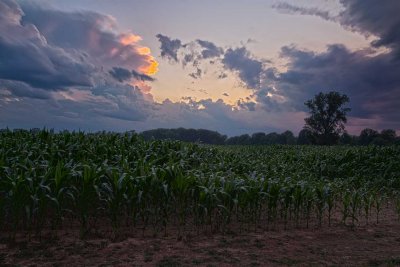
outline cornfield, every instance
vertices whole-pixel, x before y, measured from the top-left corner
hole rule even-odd
[[[106,223],[116,235],[121,227],[127,227],[136,232],[152,231],[167,235],[168,229],[175,228],[179,237],[188,232],[225,232],[235,226],[242,231],[255,231],[259,229],[273,229],[278,224],[284,227],[308,227],[312,223],[320,227],[331,225],[334,214],[340,214],[340,221],[345,224],[357,225],[361,218],[365,222],[379,222],[383,205],[390,205],[400,216],[400,147],[359,147],[275,146],[210,146],[172,141],[145,141],[133,133],[125,134],[105,133],[87,134],[80,132],[53,133],[46,130],[36,132],[3,130],[0,134],[0,228],[9,233],[11,238],[15,238],[16,233],[39,234],[46,229],[67,229],[72,225],[79,225],[81,237]]]

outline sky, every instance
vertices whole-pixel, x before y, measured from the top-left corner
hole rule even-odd
[[[348,115],[347,132],[358,135],[363,128],[400,130],[400,0],[202,0],[68,0],[0,0],[0,128],[53,128],[57,130],[118,131],[184,127],[215,130],[230,136],[247,133],[291,130],[296,134],[302,129],[307,112],[304,102],[320,92],[338,91],[349,96],[351,111]]]

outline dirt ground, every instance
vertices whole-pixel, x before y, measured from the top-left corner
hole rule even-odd
[[[354,227],[345,226],[337,222],[332,226],[313,227],[300,229],[293,227],[287,230],[279,229],[246,233],[231,232],[225,235],[217,234],[186,235],[181,240],[177,240],[176,235],[171,234],[167,237],[155,237],[138,235],[112,241],[108,238],[90,237],[85,240],[77,238],[78,232],[59,233],[57,238],[49,238],[43,237],[42,241],[34,240],[30,242],[22,241],[11,244],[5,241],[4,232],[0,241],[0,266],[195,266],[342,266],[400,266],[400,223],[395,216],[388,216],[378,223],[372,223]]]

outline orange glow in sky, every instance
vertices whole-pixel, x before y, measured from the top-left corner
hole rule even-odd
[[[139,54],[144,55],[150,55],[151,53],[151,52],[150,48],[146,47],[139,47],[136,49]]]
[[[125,34],[121,35],[120,42],[125,46],[131,46],[133,50],[134,48],[139,55],[147,56],[147,64],[144,65],[146,66],[142,66],[138,69],[145,74],[149,75],[153,75],[157,73],[158,71],[158,66],[159,64],[151,54],[151,52],[150,48],[141,46],[137,46],[137,43],[143,38],[138,35],[127,33],[129,34]],[[116,51],[111,51],[112,54]]]
[[[148,75],[153,75],[157,73],[158,71],[158,67],[159,63],[153,58],[155,57],[149,56],[149,64],[148,66],[144,66],[140,68],[141,69],[139,70]]]
[[[143,66],[139,67],[139,70],[145,74],[149,75],[153,75],[157,73],[158,71],[158,63],[155,58],[151,55],[151,51],[150,48],[143,46],[138,46],[138,42],[142,40],[142,39],[143,38],[138,35],[137,35],[129,33],[125,34],[121,34],[120,40],[121,44],[125,46],[129,46],[136,51],[139,55],[146,56],[146,61]],[[118,52],[113,49],[111,52],[112,55]]]
[[[123,45],[129,45],[134,44],[143,39],[140,36],[132,34],[126,34],[122,35],[122,36],[120,40]]]

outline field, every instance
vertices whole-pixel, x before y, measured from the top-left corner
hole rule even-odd
[[[366,247],[347,256],[350,262],[357,263],[362,256],[365,264],[399,264],[400,230],[398,219],[400,215],[400,146],[370,147],[267,146],[211,146],[169,141],[144,141],[135,134],[99,133],[95,134],[12,131],[5,130],[0,133],[0,227],[1,231],[0,264],[50,263],[52,258],[43,256],[56,247],[60,252],[71,246],[73,256],[79,255],[88,248],[87,255],[101,250],[114,254],[113,246],[123,247],[119,250],[134,257],[124,262],[105,262],[109,264],[156,264],[156,257],[160,264],[207,265],[262,265],[269,259],[269,265],[314,263],[319,264],[344,264],[347,258],[332,260],[331,244]],[[322,262],[323,256],[307,257],[309,251],[295,257],[289,253],[309,247],[315,249],[326,250],[327,260]],[[237,245],[254,256],[244,255],[235,261],[234,250]],[[64,256],[68,259],[58,264],[74,264],[70,257]],[[373,246],[379,237],[382,241],[379,248]],[[137,246],[136,253],[128,249]],[[215,260],[204,261],[208,256]],[[181,251],[177,258],[171,257]],[[194,246],[194,252],[188,249]]]

